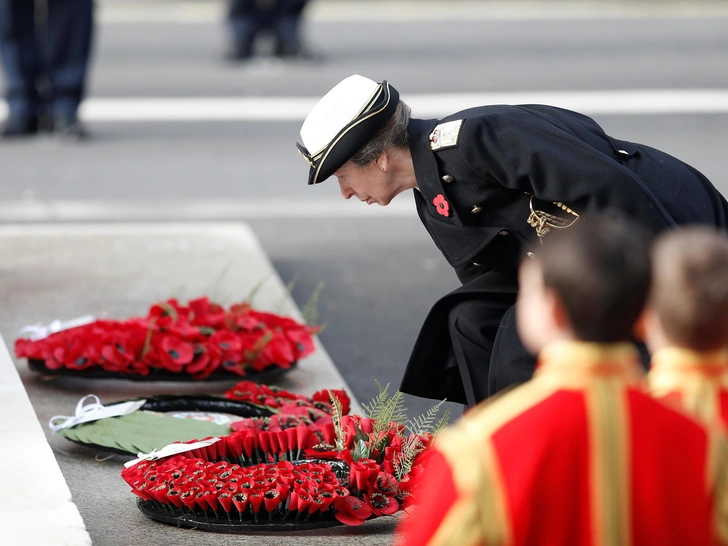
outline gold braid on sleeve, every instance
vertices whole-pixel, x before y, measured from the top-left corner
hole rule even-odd
[[[531,194],[529,204],[530,214],[527,220],[528,224],[534,228],[539,239],[542,242],[543,237],[549,233],[551,229],[565,229],[574,225],[580,219],[580,215],[561,202],[554,202],[552,203],[574,218],[565,218],[540,210],[534,208],[534,196]]]

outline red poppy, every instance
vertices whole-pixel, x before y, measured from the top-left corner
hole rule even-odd
[[[324,442],[330,444],[335,444],[335,433],[333,424],[328,424],[320,427],[318,432],[320,432]]]
[[[233,503],[237,510],[241,513],[245,511],[248,505],[248,497],[246,493],[238,493],[233,496]]]
[[[254,514],[258,514],[260,510],[264,500],[264,496],[262,492],[252,492],[249,496],[249,502]]]
[[[260,357],[253,364],[253,369],[260,370],[271,364],[276,364],[284,368],[289,368],[292,363],[296,360],[292,345],[283,332],[274,332],[269,340],[263,347],[260,353]]]
[[[232,494],[228,492],[224,492],[218,495],[218,500],[225,512],[230,512],[232,508],[232,500],[233,502]]]
[[[206,491],[199,491],[194,494],[194,499],[196,504],[201,510],[206,511],[210,508],[208,504],[205,499],[205,495]]]
[[[249,314],[249,307],[243,311],[235,311],[232,316],[230,321],[234,329],[238,329],[247,331],[251,331],[260,327],[260,321],[255,317]]]
[[[329,392],[331,392],[339,401],[342,407],[342,415],[347,415],[350,410],[350,398],[344,390],[338,389],[326,389],[315,393],[311,398],[313,402],[325,402],[331,404]]]
[[[17,358],[41,358],[43,345],[38,341],[33,341],[26,339],[18,339],[15,341],[14,348]]]
[[[166,496],[172,504],[178,508],[182,508],[184,504],[181,498],[181,494],[179,490],[173,489],[167,489]]]
[[[308,327],[299,327],[297,328],[290,328],[285,330],[285,335],[291,343],[297,360],[306,356],[313,352],[315,348],[313,338],[311,335],[311,329]]]
[[[197,380],[204,379],[213,373],[220,365],[222,357],[222,352],[213,344],[208,343],[203,345],[205,351],[200,354],[185,368],[188,373],[192,373],[194,378]]]
[[[445,198],[443,194],[438,194],[433,200],[433,204],[436,208],[438,213],[443,216],[448,217],[450,213],[450,205]]]
[[[260,323],[269,328],[275,328],[277,327],[284,330],[300,327],[301,325],[293,319],[275,314],[258,311],[254,310],[250,310],[249,315],[253,317]]]
[[[100,356],[95,346],[90,344],[85,340],[79,338],[72,339],[70,344],[60,357],[64,367],[71,369],[79,370],[84,369],[97,364],[99,360]]]
[[[194,510],[196,506],[194,492],[190,491],[187,491],[181,494],[181,499],[186,507],[190,510]]]
[[[209,300],[206,296],[189,301],[188,304],[189,308],[192,314],[191,318],[193,322],[198,324],[202,323],[203,324],[207,322],[210,314],[211,308]]]
[[[156,500],[153,495],[146,491],[147,485],[146,483],[142,483],[138,488],[133,489],[133,493],[135,494],[144,500]]]
[[[373,419],[367,418],[361,418],[358,424],[358,428],[365,434],[372,434],[374,431],[374,425],[375,423]]]
[[[329,486],[329,487],[322,490],[318,497],[321,501],[320,511],[325,512],[333,503],[336,500],[337,496],[334,490],[334,488]]]
[[[263,494],[263,500],[266,511],[271,512],[277,508],[280,504],[282,500],[280,492],[276,489],[272,489],[267,491]]]
[[[315,445],[311,448],[304,451],[304,455],[311,458],[330,459],[336,459],[339,454],[334,445],[322,443],[320,443]]]
[[[203,497],[207,503],[213,511],[217,511],[219,507],[219,500],[214,489],[215,488],[206,490]]]
[[[135,353],[134,348],[127,337],[120,332],[111,337],[106,344],[101,347],[101,355],[104,360],[102,367],[111,371],[118,370],[122,371],[126,369],[131,362],[135,359]]]
[[[387,515],[391,515],[399,510],[399,504],[393,496],[388,496],[381,493],[374,493],[370,496],[364,495],[364,498],[374,514],[378,516]]]
[[[374,513],[368,504],[357,498],[352,496],[342,497],[334,500],[335,518],[339,521],[347,525],[361,525]]]
[[[178,320],[181,318],[187,318],[189,312],[189,308],[183,306],[175,299],[170,299],[164,302],[160,302],[155,304],[150,307],[148,314],[149,318],[163,318],[170,317],[174,320]]]
[[[228,351],[241,351],[243,348],[243,344],[240,336],[235,333],[228,330],[221,330],[214,333],[210,338],[209,343],[214,345],[224,353]]]
[[[192,345],[182,340],[175,336],[167,335],[161,339],[159,346],[161,349],[160,354],[162,362],[167,369],[178,371],[182,371],[184,365],[189,364],[194,359],[194,349]]]
[[[376,480],[375,491],[390,496],[392,496],[396,494],[398,487],[396,478],[391,474],[384,472],[378,472]]]
[[[293,495],[295,494],[297,498],[297,510],[300,512],[306,512],[313,501],[313,498],[309,492],[304,489],[299,487],[296,491],[294,486],[294,490],[291,494],[291,498],[293,499]]]
[[[375,461],[368,459],[361,459],[358,461],[354,461],[350,467],[350,483],[356,487],[359,491],[369,490],[370,481],[375,483],[380,467]]]
[[[225,393],[225,397],[232,399],[250,403],[256,403],[259,395],[263,392],[258,384],[250,381],[240,381]]]

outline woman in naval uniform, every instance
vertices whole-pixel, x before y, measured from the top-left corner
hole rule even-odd
[[[340,82],[316,104],[304,122],[298,149],[310,165],[308,183],[314,185],[336,175],[344,198],[356,197],[368,204],[387,205],[397,194],[412,189],[421,221],[464,285],[437,301],[427,317],[416,342],[400,388],[404,392],[423,397],[448,400],[472,405],[509,385],[529,379],[536,363],[523,347],[515,330],[514,304],[518,293],[517,268],[524,247],[554,229],[563,229],[588,220],[590,214],[610,212],[638,221],[652,235],[682,224],[703,223],[726,230],[728,204],[707,178],[690,166],[659,150],[608,136],[594,120],[579,113],[543,105],[493,105],[464,110],[440,120],[410,119],[410,110],[392,85],[355,75]]]

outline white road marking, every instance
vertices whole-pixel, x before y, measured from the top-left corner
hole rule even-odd
[[[389,0],[378,2],[370,0],[356,0],[334,1],[318,0],[307,7],[306,18],[308,22],[373,22],[377,23],[396,22],[448,21],[563,20],[653,18],[698,17],[728,17],[728,7],[725,2],[704,0],[700,2],[676,1],[659,3],[651,2],[630,2],[626,1],[586,2],[579,0],[565,0],[545,2],[538,0],[451,0],[444,2],[425,2],[421,0]],[[101,3],[98,19],[103,23],[116,24],[150,22],[185,24],[208,24],[222,21],[226,13],[226,4],[219,1],[206,0],[174,3],[154,3],[135,1],[120,3]]]
[[[728,113],[728,89],[637,89],[630,90],[536,91],[515,91],[507,92],[411,94],[402,97],[412,108],[414,117],[439,117],[470,107],[488,104],[549,104],[593,115],[598,114],[632,115]],[[301,122],[317,101],[318,97],[198,97],[182,98],[156,97],[152,98],[89,98],[82,104],[80,115],[86,122],[196,122],[251,121]],[[7,108],[4,102],[0,102],[0,118],[7,116]]]
[[[107,201],[64,200],[52,201],[20,201],[0,200],[0,221],[4,223],[23,222],[55,222],[167,221],[238,220],[278,218],[312,218],[417,217],[412,195],[405,194],[398,196],[389,206],[367,205],[357,202],[330,198],[314,199],[280,199],[274,196],[254,199],[196,200],[172,200],[115,202]]]

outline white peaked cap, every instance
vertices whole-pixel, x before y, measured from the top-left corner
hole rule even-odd
[[[328,92],[314,107],[305,120],[300,132],[303,143],[311,155],[315,155],[328,145],[343,128],[358,116],[369,103],[380,88],[380,84],[361,75],[353,75],[343,80]]]
[[[310,166],[308,178],[308,185],[316,184],[328,178],[382,129],[395,112],[399,101],[399,93],[386,80],[379,83],[359,75],[353,75],[343,80],[325,95],[313,108],[304,122],[300,132],[303,144],[296,144],[297,149]]]

